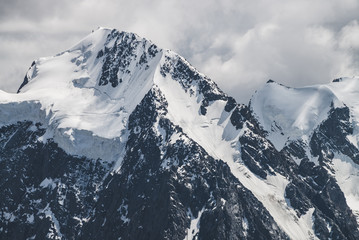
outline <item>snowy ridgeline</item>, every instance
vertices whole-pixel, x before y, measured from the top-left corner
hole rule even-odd
[[[143,101],[150,91],[158,91],[164,99],[165,110],[160,105],[156,110],[174,125],[179,127],[186,138],[173,134],[168,138],[168,133],[157,122],[150,128],[165,142],[161,144],[173,144],[187,138],[201,146],[212,158],[224,161],[235,178],[259,200],[281,230],[292,239],[307,239],[320,237],[317,228],[320,208],[311,202],[304,207],[299,208],[288,195],[288,188],[296,181],[306,181],[313,176],[291,176],[303,159],[307,159],[318,167],[328,169],[327,174],[334,177],[345,196],[348,205],[359,220],[359,189],[355,183],[359,174],[359,169],[354,161],[338,149],[332,161],[322,166],[322,160],[311,145],[313,134],[330,115],[332,110],[348,107],[353,131],[344,136],[357,150],[359,107],[359,79],[347,78],[328,84],[295,89],[286,87],[270,81],[252,97],[249,107],[238,104],[219,89],[216,84],[194,68],[183,58],[171,51],[158,48],[149,41],[134,34],[100,28],[70,49],[53,57],[37,59],[26,74],[24,83],[18,94],[0,93],[0,122],[3,126],[26,120],[41,124],[46,133],[36,139],[43,144],[51,139],[68,154],[93,159],[100,159],[113,163],[112,172],[120,173],[126,152],[137,146],[128,146],[130,116]],[[191,239],[199,234],[201,218],[210,210],[203,206],[195,215],[190,208],[186,210],[190,223],[185,229],[186,239]],[[292,162],[286,168],[270,162],[277,158],[284,158],[280,150],[287,151],[293,142],[302,144],[303,156],[288,153]],[[61,228],[53,210],[49,207],[43,210],[53,221],[56,230]],[[248,235],[252,229],[246,216],[242,216],[241,220],[244,236]],[[49,178],[44,178],[38,186],[56,188],[56,184]],[[333,220],[321,221],[330,226],[326,231],[332,231],[331,226],[335,224],[341,225]],[[165,170],[171,170],[169,159],[160,165]],[[122,221],[127,224],[132,220],[121,214]],[[143,130],[137,126],[134,131],[137,135]],[[160,157],[165,159],[167,153],[162,151]],[[228,204],[225,199],[221,198],[223,206]],[[267,150],[271,152],[273,158],[268,158]],[[299,191],[306,192],[298,187]]]
[[[346,123],[349,130],[342,129],[338,132],[333,131],[332,136],[338,136],[343,135],[343,141],[353,149],[358,149],[359,129],[359,92],[359,78],[354,77],[350,78],[339,78],[328,84],[311,86],[300,88],[292,88],[270,81],[261,89],[255,93],[251,100],[251,108],[264,130],[268,132],[268,138],[279,151],[284,149],[294,142],[300,142],[306,152],[305,157],[309,158],[314,164],[319,165],[318,159],[318,155],[314,154],[311,148],[311,142],[314,132],[319,130],[323,125],[327,124],[329,118],[334,109],[348,109],[349,114],[348,119],[342,119],[336,115],[338,122]],[[339,144],[338,149],[335,148],[331,150],[334,154],[330,162],[327,163],[328,172],[334,176],[345,196],[347,202],[359,222],[359,186],[355,183],[359,174],[358,161],[354,162],[356,159],[354,154],[354,159],[348,156],[346,152],[341,150]],[[302,159],[298,158],[293,158],[299,166]],[[330,126],[332,129],[336,126]]]

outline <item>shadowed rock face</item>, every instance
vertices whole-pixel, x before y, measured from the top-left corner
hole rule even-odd
[[[142,41],[142,39],[138,39],[138,36],[130,33],[120,32],[113,30],[107,37],[104,49],[101,49],[97,54],[97,59],[103,59],[102,72],[98,84],[100,86],[111,84],[111,86],[115,88],[118,84],[122,83],[122,79],[117,77],[119,71],[123,73],[130,74],[129,66],[133,60],[140,59],[135,67],[143,67],[148,68],[147,62],[154,57],[158,53],[157,46],[146,41]],[[112,41],[114,41],[112,48],[105,47]],[[141,49],[142,53],[140,56],[137,56],[138,49]]]
[[[263,206],[232,174],[224,162],[213,159],[196,143],[183,134],[182,129],[172,124],[166,117],[166,103],[159,90],[152,90],[144,99],[131,116],[129,126],[131,132],[128,142],[126,155],[120,173],[110,177],[106,180],[108,187],[101,192],[94,217],[84,228],[83,233],[84,239],[93,238],[112,238],[120,236],[124,239],[184,239],[191,220],[188,216],[189,211],[193,218],[198,218],[201,211],[198,236],[202,239],[213,239],[213,237],[238,239],[247,236],[254,239],[285,238],[285,234],[281,231]],[[166,134],[158,136],[153,130],[153,125],[157,122]],[[161,142],[171,139],[175,134],[180,134],[179,139],[172,143],[168,142],[162,145]],[[243,229],[244,218],[248,223],[249,229]],[[106,218],[107,227],[99,228]],[[135,128],[140,128],[141,132],[136,132]]]
[[[103,177],[107,174],[111,166],[101,160],[86,159],[68,155],[54,143],[50,140],[46,143],[39,142],[38,138],[46,132],[39,124],[34,124],[26,121],[0,128],[1,149],[0,158],[1,175],[0,184],[2,193],[0,197],[1,218],[0,225],[0,239],[25,239],[36,235],[36,239],[55,239],[60,237],[69,238],[77,238],[77,233],[81,231],[82,220],[89,217],[96,202],[98,189],[101,185]]]
[[[40,238],[54,238],[59,237],[89,239],[111,239],[120,237],[124,239],[184,239],[186,235],[192,218],[199,218],[200,227],[196,234],[202,239],[225,238],[238,239],[246,237],[250,239],[283,239],[287,238],[264,207],[231,173],[227,165],[222,161],[213,159],[199,145],[184,134],[181,128],[172,124],[166,117],[166,102],[159,90],[151,90],[131,115],[129,125],[130,134],[122,167],[120,172],[107,174],[111,166],[101,161],[69,156],[50,141],[44,145],[36,140],[46,131],[38,124],[35,131],[31,122],[22,122],[2,128],[1,133],[4,151],[1,156],[2,176],[1,185],[5,191],[2,197],[2,209],[11,213],[14,217],[2,222],[2,237],[7,238],[27,238],[35,235]],[[165,135],[159,135],[152,129],[156,122],[165,130]],[[175,133],[181,136],[174,143],[162,142],[171,138]],[[21,227],[24,231],[14,231]]]
[[[64,151],[48,133],[53,130],[43,123],[26,120],[4,124],[0,129],[0,239],[289,239],[289,235],[263,203],[265,199],[258,198],[252,190],[234,174],[233,166],[227,160],[211,155],[207,148],[188,134],[190,129],[185,129],[173,120],[169,107],[170,103],[160,86],[153,84],[142,100],[129,115],[123,137],[125,141],[122,158],[120,167],[113,159],[74,156]],[[307,144],[304,140],[290,140],[279,152],[274,146],[250,106],[239,104],[220,90],[216,84],[188,64],[183,58],[165,56],[158,67],[160,76],[179,82],[180,88],[190,97],[197,96],[199,118],[211,116],[211,107],[221,101],[223,110],[220,115],[227,116],[228,127],[241,133],[232,141],[241,158],[236,159],[254,175],[247,174],[245,179],[256,178],[264,182],[271,177],[283,176],[287,182],[281,204],[287,212],[293,212],[297,221],[310,212],[309,222],[311,231],[318,239],[359,239],[358,224],[333,174],[332,161],[335,154],[341,153],[358,163],[358,150],[346,137],[353,132],[349,108],[332,106],[326,119],[315,128]],[[146,68],[148,63],[163,50],[133,34],[113,30],[107,35],[103,46],[95,55],[97,61],[102,63],[96,86],[110,85],[112,90],[120,87],[122,74],[131,75],[135,68]],[[26,77],[21,88],[30,81]],[[313,156],[319,160],[317,164],[312,161]],[[194,129],[201,126],[188,126]],[[86,145],[86,140],[80,143]]]
[[[332,170],[330,164],[334,156],[333,152],[339,152],[351,157],[356,162],[357,150],[345,137],[353,131],[349,119],[349,109],[346,107],[342,108],[331,108],[328,119],[322,122],[313,133],[310,142],[310,149],[313,155],[318,157],[319,166],[309,160],[304,150],[305,146],[300,142],[293,142],[282,150],[284,153],[302,160],[294,172],[302,179],[295,178],[286,188],[286,197],[290,200],[291,206],[297,210],[299,214],[304,214],[310,206],[315,206],[316,210],[314,220],[315,233],[323,239],[334,236],[340,239],[354,239],[358,238],[357,222],[351,210],[348,206],[344,195],[331,173]],[[334,227],[329,232],[325,225],[325,221]]]

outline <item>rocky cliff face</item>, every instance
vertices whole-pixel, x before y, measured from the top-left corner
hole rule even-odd
[[[211,79],[200,73],[183,58],[171,51],[158,48],[155,44],[134,34],[108,29],[99,29],[70,49],[53,57],[35,60],[17,94],[0,93],[0,164],[1,170],[0,239],[317,239],[358,239],[359,190],[355,183],[358,177],[358,157],[356,115],[355,103],[343,97],[356,91],[344,92],[345,86],[356,84],[357,79],[348,79],[317,88],[290,89],[271,81],[253,96],[250,105],[237,104],[235,100],[221,91]],[[297,103],[298,99],[311,99],[311,102]],[[340,86],[341,91],[332,90]]]

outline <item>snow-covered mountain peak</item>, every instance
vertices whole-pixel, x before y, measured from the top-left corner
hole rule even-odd
[[[264,130],[269,133],[269,138],[279,150],[283,148],[285,143],[289,140],[294,140],[310,134],[323,120],[327,118],[329,110],[334,106],[343,106],[342,102],[337,97],[335,93],[327,85],[319,85],[300,88],[290,88],[272,81],[267,83],[264,87],[255,93],[251,100],[251,107]]]
[[[359,127],[359,101],[356,99],[359,99],[359,77],[344,77],[337,80],[335,80],[331,83],[327,85],[328,87],[338,98],[341,101],[348,107],[349,107],[352,119],[355,124],[356,131],[358,131]]]
[[[286,86],[280,83],[279,83],[272,79],[270,79],[265,83],[268,84],[275,84],[285,87],[290,88]]]
[[[25,117],[36,122],[40,122],[49,127],[47,137],[53,138],[63,148],[69,152],[77,154],[87,154],[87,150],[78,152],[81,136],[80,132],[96,136],[105,141],[126,141],[127,124],[129,116],[144,97],[154,86],[159,88],[170,103],[170,114],[176,116],[186,116],[185,112],[190,110],[187,115],[201,115],[200,122],[206,123],[210,120],[205,115],[219,118],[224,110],[228,112],[235,108],[236,102],[221,91],[215,83],[204,75],[200,73],[182,57],[170,50],[162,50],[149,41],[132,33],[121,32],[114,29],[100,28],[90,34],[73,47],[55,56],[42,58],[34,61],[27,73],[18,94],[0,93],[0,102],[9,107],[9,113],[1,115],[0,122],[4,123],[15,122]],[[24,101],[33,104],[36,111],[26,110]],[[221,100],[220,108],[211,108],[212,103]],[[20,110],[9,106],[15,104],[25,107]],[[213,109],[216,113],[209,114],[207,109]]]
[[[268,132],[268,137],[279,151],[290,141],[299,139],[307,141],[313,132],[323,120],[327,119],[330,110],[346,106],[350,108],[350,114],[355,125],[358,125],[359,115],[359,102],[355,100],[359,98],[359,77],[344,77],[333,80],[331,83],[298,88],[291,88],[270,80],[259,90],[253,96],[250,102],[250,106],[263,129]]]
[[[359,122],[358,79],[341,79],[330,84],[299,88],[289,88],[271,80],[253,96],[250,106],[241,105],[219,89],[215,82],[196,70],[189,62],[173,51],[161,49],[149,41],[134,34],[100,27],[70,49],[52,57],[41,58],[33,62],[17,95],[0,91],[0,149],[0,166],[4,170],[1,185],[5,186],[1,219],[0,238],[12,239],[25,238],[63,238],[106,239],[182,239],[186,238],[212,239],[246,238],[271,239],[326,239],[330,237],[338,239],[358,239],[356,216],[359,223],[358,193],[357,183],[359,155],[357,147],[358,132],[352,125]],[[12,226],[27,226],[32,231],[11,235]]]
[[[34,61],[26,74],[24,81],[19,90],[18,94],[0,93],[0,102],[3,106],[2,110],[7,109],[0,118],[0,123],[7,124],[24,119],[31,120],[35,122],[42,122],[44,126],[49,126],[45,137],[53,138],[63,148],[72,154],[85,155],[94,158],[101,152],[106,152],[116,155],[116,151],[111,150],[112,146],[126,141],[126,132],[128,116],[140,102],[153,85],[153,80],[156,70],[159,71],[159,63],[162,56],[162,50],[149,41],[132,33],[120,32],[116,30],[101,28],[94,31],[73,47],[55,56],[42,58]],[[99,138],[99,141],[109,141],[112,143],[105,145],[97,144],[111,148],[107,150],[91,149],[80,147],[81,141],[89,135],[93,135]]]
[[[42,58],[35,60],[25,78],[24,83],[19,90],[19,92],[26,92],[30,90],[35,90],[48,87],[48,83],[43,82],[39,83],[34,88],[32,83],[35,79],[38,83],[40,81],[36,78],[40,65],[49,65],[51,61],[62,62],[57,66],[58,72],[65,72],[61,78],[57,78],[56,82],[62,82],[65,84],[73,83],[75,87],[97,88],[113,98],[123,95],[119,89],[129,88],[129,84],[137,85],[131,81],[138,79],[138,75],[144,72],[150,75],[149,67],[158,63],[161,50],[149,41],[133,33],[121,32],[114,29],[100,28],[94,31],[70,49],[59,54],[53,57]],[[54,82],[53,77],[47,80],[47,82]],[[71,71],[78,74],[69,74]],[[44,75],[44,70],[41,74]],[[69,77],[64,77],[65,74]],[[158,61],[151,61],[154,59]]]

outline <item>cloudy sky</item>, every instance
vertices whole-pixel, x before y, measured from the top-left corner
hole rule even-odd
[[[121,30],[135,32],[162,47],[172,49],[190,61],[195,67],[218,83],[221,88],[241,102],[247,103],[251,95],[269,79],[294,87],[328,82],[337,77],[359,75],[359,1],[355,0],[203,0],[144,0],[138,1],[108,0],[0,0],[0,89],[12,92],[16,91],[32,61],[40,57],[54,55],[72,46],[99,26],[115,28]]]

